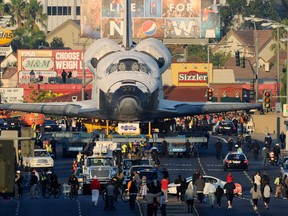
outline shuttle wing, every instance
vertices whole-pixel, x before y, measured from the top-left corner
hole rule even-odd
[[[256,103],[235,103],[213,102],[185,102],[169,100],[163,100],[160,100],[159,109],[163,112],[160,117],[176,117],[193,115],[202,114],[215,113],[233,111],[241,110],[260,109],[262,108],[262,104]]]
[[[30,103],[8,104],[0,104],[0,109],[7,110],[12,110],[28,112],[40,113],[52,115],[61,115],[66,116],[77,117],[90,116],[86,113],[93,113],[94,117],[98,117],[96,108],[94,105],[96,104],[94,100],[87,100],[85,101],[74,102],[70,102],[38,103]]]

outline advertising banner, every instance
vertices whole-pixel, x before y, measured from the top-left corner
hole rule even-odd
[[[83,55],[81,50],[18,50],[18,64],[19,78],[19,82],[23,84],[36,83],[40,81],[46,83],[63,83],[62,72],[65,71],[66,77],[65,83],[81,83],[82,75],[83,71],[82,62]],[[87,69],[85,69],[85,78],[92,78],[92,73]]]
[[[209,70],[209,75],[208,72],[208,64],[206,63],[173,63],[171,64],[172,76],[172,85],[179,86],[207,86],[208,82],[208,78],[210,83],[212,82],[212,64],[209,64],[210,69]]]
[[[120,135],[131,134],[135,134],[133,135],[140,134],[140,128],[139,123],[118,123],[118,132]]]
[[[1,100],[2,103],[23,103],[24,93],[24,89],[22,88],[0,88]]]
[[[220,38],[220,7],[219,0],[195,0],[191,1],[183,0],[131,0],[132,26],[133,38],[140,39],[149,37],[162,38]],[[107,37],[113,39],[120,39],[123,32],[124,0],[82,0],[81,9],[81,37],[96,38]]]

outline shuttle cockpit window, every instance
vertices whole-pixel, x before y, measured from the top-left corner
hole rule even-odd
[[[123,59],[125,60],[120,60],[118,64],[114,64],[110,65],[106,71],[108,75],[109,74],[110,74],[117,71],[119,72],[122,71],[136,71],[143,72],[149,74],[151,73],[151,70],[146,64],[140,63],[136,60],[134,59]]]

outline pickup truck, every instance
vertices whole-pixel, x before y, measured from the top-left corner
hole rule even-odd
[[[27,157],[23,157],[23,165],[26,170],[28,169],[37,168],[53,168],[54,166],[54,161],[51,154],[45,149],[34,149],[34,156]]]

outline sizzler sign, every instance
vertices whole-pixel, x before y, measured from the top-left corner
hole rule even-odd
[[[197,83],[206,83],[208,77],[206,72],[190,71],[186,72],[179,72],[178,77],[178,82],[183,82],[188,83],[186,82]]]
[[[0,28],[0,46],[3,45],[9,44],[13,39],[14,36],[12,31],[7,29]]]

